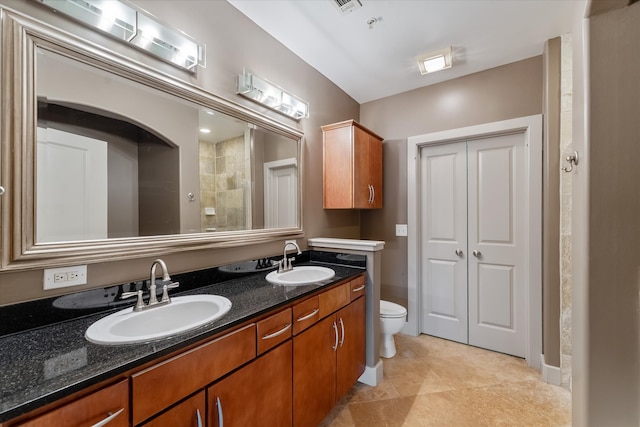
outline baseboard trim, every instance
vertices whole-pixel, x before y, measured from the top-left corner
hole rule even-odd
[[[382,381],[383,377],[383,364],[382,360],[378,360],[378,361],[374,367],[366,366],[364,372],[358,380],[360,382],[367,385],[375,387]]]
[[[545,361],[544,354],[541,354],[541,361],[542,371],[541,369],[542,380],[547,383],[555,385],[560,386],[562,377],[560,367],[556,367],[551,365],[546,364]]]

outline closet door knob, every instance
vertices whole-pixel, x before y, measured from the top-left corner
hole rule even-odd
[[[480,251],[478,250],[474,250],[472,253],[475,257],[480,258],[482,255]]]
[[[455,253],[458,257],[462,257],[463,255],[463,251],[461,249],[457,249],[456,248]]]

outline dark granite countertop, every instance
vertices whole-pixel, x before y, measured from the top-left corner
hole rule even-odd
[[[180,293],[173,293],[173,296],[195,294],[215,294],[227,297],[232,303],[232,308],[225,316],[200,328],[168,338],[147,343],[111,346],[92,344],[84,338],[87,327],[100,318],[117,310],[111,309],[98,314],[88,315],[0,337],[0,423],[8,420],[139,366],[233,327],[253,317],[277,308],[329,285],[364,272],[363,268],[331,264],[337,275],[330,281],[322,284],[293,287],[272,285],[265,280],[266,272],[255,273]]]

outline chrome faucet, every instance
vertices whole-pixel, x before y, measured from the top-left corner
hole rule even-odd
[[[160,259],[155,259],[151,265],[149,292],[150,292],[149,301],[147,305],[145,305],[142,297],[142,289],[134,292],[127,292],[123,293],[121,298],[125,299],[133,296],[137,296],[137,301],[133,311],[141,311],[156,306],[169,304],[171,301],[168,294],[168,290],[176,288],[179,286],[179,282],[171,282],[171,277],[169,276],[167,267],[164,261]],[[163,293],[160,301],[158,301],[156,293],[156,268],[159,264],[161,268],[163,276],[162,279],[163,282],[170,282],[163,285]]]
[[[286,241],[283,252],[283,259],[279,262],[278,273],[281,273],[289,271],[293,269],[292,263],[295,259],[295,257],[287,258],[287,248],[292,245],[296,248],[298,255],[302,254],[301,250],[295,241]]]

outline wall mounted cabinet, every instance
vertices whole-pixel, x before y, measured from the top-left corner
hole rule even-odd
[[[382,138],[353,120],[341,122],[323,126],[323,208],[328,209],[369,209],[382,208],[383,193],[382,186]]]

